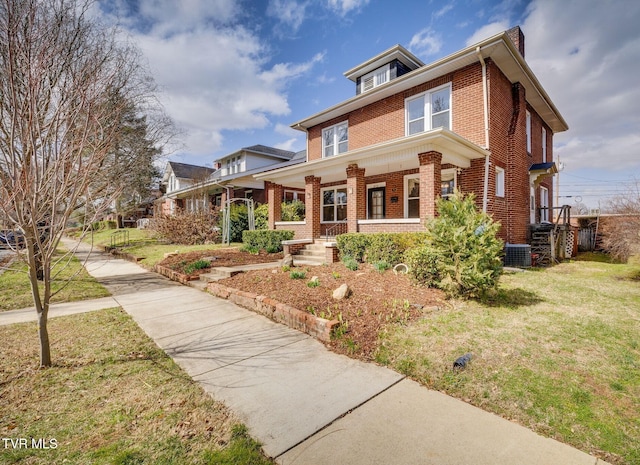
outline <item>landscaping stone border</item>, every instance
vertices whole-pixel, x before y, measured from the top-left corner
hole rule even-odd
[[[248,309],[264,315],[273,320],[310,335],[323,342],[330,342],[333,331],[340,325],[339,320],[329,320],[315,316],[311,314],[263,295],[242,291],[211,281],[208,285],[208,291],[218,297],[226,299]]]
[[[190,281],[199,280],[199,276],[191,276],[183,274],[166,267],[155,264],[154,271],[174,281],[180,282],[180,283],[188,286]]]

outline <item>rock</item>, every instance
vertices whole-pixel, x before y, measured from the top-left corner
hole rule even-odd
[[[293,266],[293,258],[291,254],[286,254],[288,255],[285,255],[281,262],[281,266],[289,266],[289,267]]]
[[[175,256],[179,254],[179,251],[177,250],[174,252],[170,252],[164,253],[164,257],[165,259],[171,257]]]
[[[335,289],[333,293],[333,299],[340,300],[347,298],[352,294],[352,291],[347,284],[342,284],[339,288]]]

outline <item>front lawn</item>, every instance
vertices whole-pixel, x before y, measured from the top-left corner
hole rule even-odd
[[[552,437],[617,464],[640,463],[640,312],[640,267],[592,261],[573,261],[542,270],[502,276],[498,294],[484,302],[454,302],[438,311],[425,314],[420,320],[392,328],[382,334],[376,360],[408,375],[426,385],[518,422],[546,436]],[[452,369],[453,360],[466,353],[473,353],[473,359],[465,370],[456,373]]]
[[[105,297],[111,293],[86,272],[79,260],[74,257],[67,257],[65,251],[59,248],[53,260],[63,259],[53,268],[52,273],[53,278],[51,284],[52,292],[59,292],[51,298],[51,303],[66,302]],[[26,264],[17,259],[5,272],[0,275],[0,311],[15,310],[34,306]]]
[[[210,397],[143,333],[127,314],[118,308],[83,314],[56,318],[49,321],[54,367],[37,370],[38,344],[35,322],[0,327],[0,434],[4,440],[0,464],[24,463],[35,464],[212,464],[265,465],[273,462],[264,458],[257,443],[251,439],[236,417],[223,405]],[[21,440],[27,441],[28,447],[13,447],[10,441],[19,446]]]

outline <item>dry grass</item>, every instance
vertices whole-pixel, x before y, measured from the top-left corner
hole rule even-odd
[[[4,449],[0,457],[0,463],[140,464],[213,463],[211,458],[226,454],[226,446],[232,439],[232,430],[238,421],[229,410],[208,396],[148,338],[120,308],[85,314],[51,319],[49,323],[55,366],[44,370],[37,369],[38,351],[35,323],[13,325],[0,328],[0,396],[3,406],[0,412],[0,435],[4,438],[46,439],[55,439],[58,447],[46,450],[30,448]],[[269,463],[260,454],[257,445],[241,433],[244,453],[251,449],[252,462],[237,460],[229,463]]]
[[[419,322],[396,328],[383,335],[377,357],[378,362],[390,365],[432,388],[443,391],[598,456],[612,463],[640,463],[640,285],[637,266],[621,265],[589,261],[562,264],[546,270],[504,276],[498,293],[484,302],[452,302],[448,308],[426,314]],[[458,374],[452,370],[452,363],[459,356],[469,352],[475,355],[469,367]]]

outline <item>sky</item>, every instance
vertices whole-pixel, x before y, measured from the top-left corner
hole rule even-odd
[[[159,99],[183,135],[168,156],[171,160],[211,167],[214,160],[257,143],[293,151],[305,149],[305,134],[291,129],[290,125],[355,95],[355,84],[342,73],[398,43],[402,44],[427,64],[519,24],[524,34],[527,62],[570,127],[568,131],[554,135],[554,158],[561,163],[559,204],[581,203],[596,209],[640,179],[640,27],[640,3],[636,0],[503,0],[395,0],[99,0],[99,14],[106,22],[115,22],[139,46],[160,89]]]

